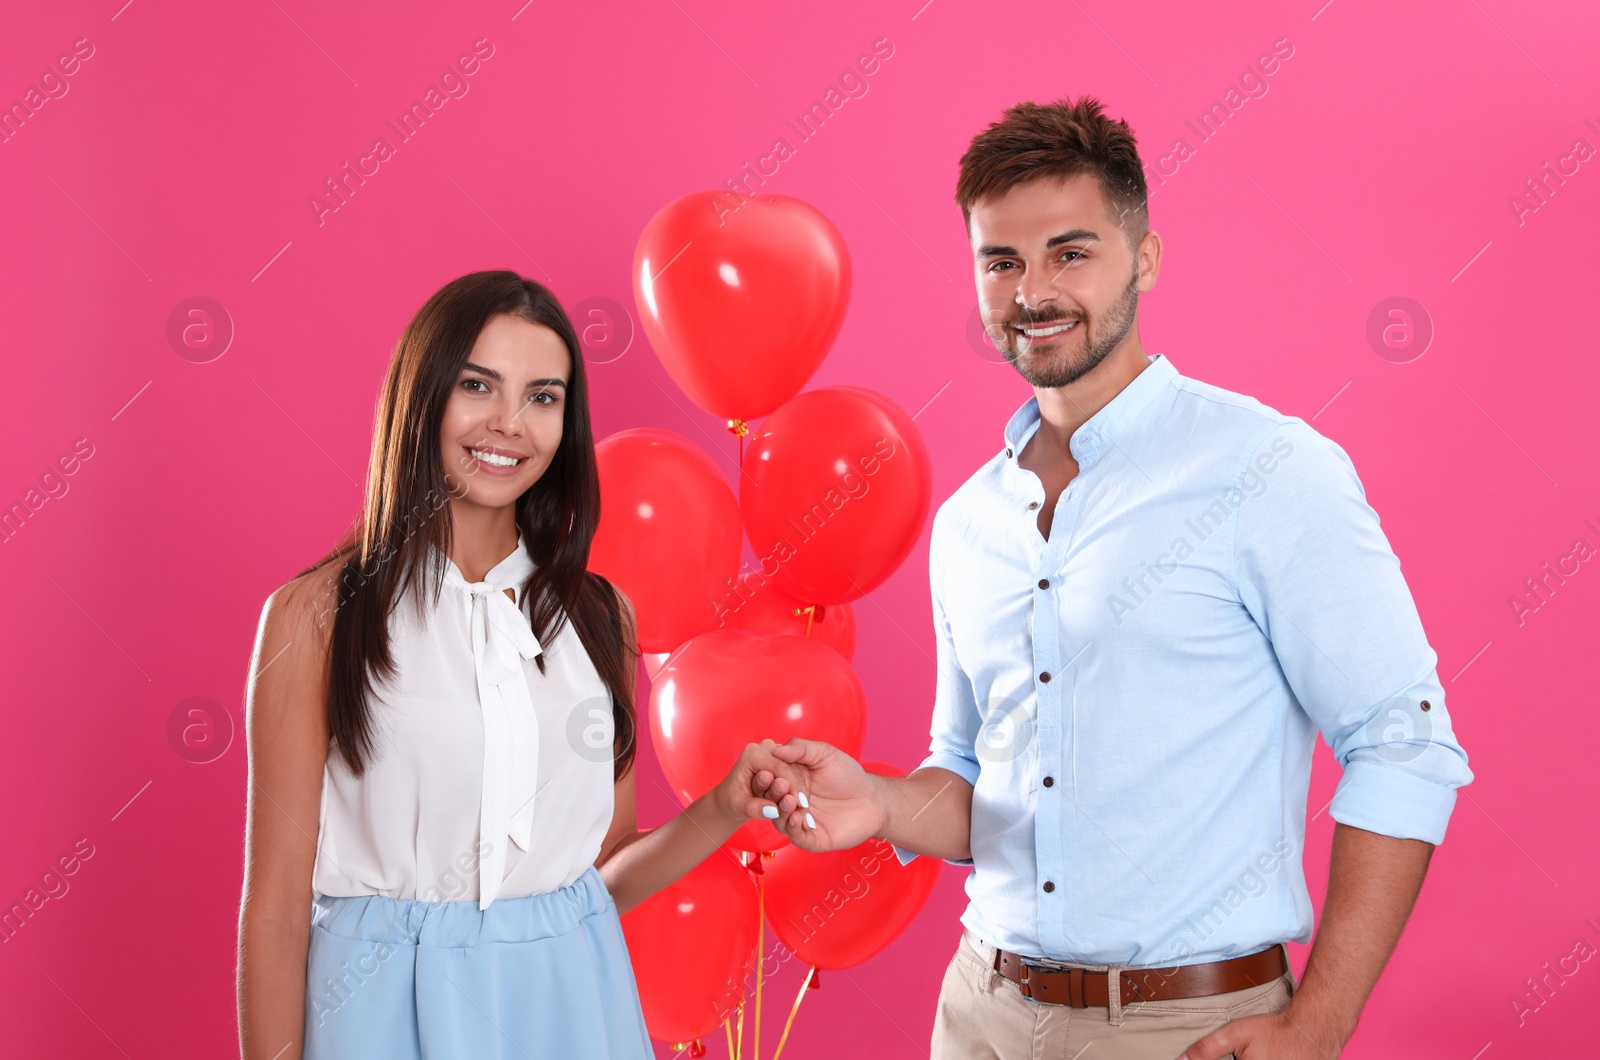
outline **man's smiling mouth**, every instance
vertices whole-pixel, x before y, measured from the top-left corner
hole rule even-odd
[[[1051,337],[1066,332],[1077,325],[1077,321],[1068,322],[1032,328],[1015,325],[1013,329],[1032,339]]]

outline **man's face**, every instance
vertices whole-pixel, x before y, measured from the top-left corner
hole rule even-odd
[[[1117,218],[1109,216],[1096,177],[1082,174],[1069,178],[1043,178],[1018,185],[1000,195],[981,199],[971,207],[969,226],[980,309],[989,339],[1032,386],[1046,388],[1065,386],[1090,371],[1120,345],[1135,325],[1138,292],[1153,287],[1158,238],[1147,232],[1138,255],[1129,246]]]

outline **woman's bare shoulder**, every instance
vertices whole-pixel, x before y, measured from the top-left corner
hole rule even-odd
[[[342,563],[334,558],[297,576],[274,591],[264,604],[258,631],[258,667],[262,668],[280,653],[287,653],[300,660],[325,656],[330,642],[337,601]]]

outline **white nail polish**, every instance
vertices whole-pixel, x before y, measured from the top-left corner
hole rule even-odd
[[[805,816],[806,823],[809,828],[815,829],[816,823],[812,814],[808,812]]]
[[[801,791],[797,793],[797,797],[799,804],[802,808],[809,808],[809,802],[804,792]]]
[[[775,806],[769,804],[762,807],[762,815],[769,820],[775,820],[780,816],[779,812]]]

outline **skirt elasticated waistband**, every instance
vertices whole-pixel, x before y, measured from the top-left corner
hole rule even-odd
[[[359,941],[420,944],[435,947],[468,947],[480,944],[527,942],[562,935],[575,929],[584,918],[602,912],[613,903],[593,865],[568,886],[547,893],[510,898],[498,898],[482,911],[475,900],[434,902],[374,895],[348,896],[315,896],[312,924],[336,936]]]

